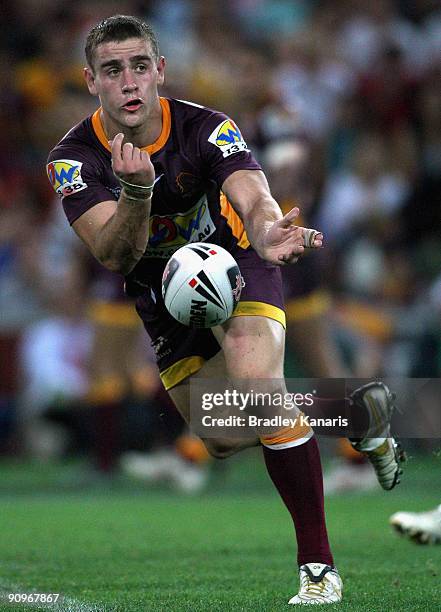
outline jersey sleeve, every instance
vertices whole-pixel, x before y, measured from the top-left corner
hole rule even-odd
[[[214,113],[209,118],[205,120],[199,132],[199,151],[204,165],[205,173],[216,182],[220,189],[224,181],[234,172],[238,170],[262,170],[260,166],[251,153],[238,127],[233,120],[221,113]]]
[[[54,190],[61,199],[64,211],[70,224],[95,205],[104,201],[117,200],[116,196],[103,184],[102,178],[103,174],[102,161],[94,156],[93,151],[77,146],[58,146],[50,152],[46,169],[49,180]]]

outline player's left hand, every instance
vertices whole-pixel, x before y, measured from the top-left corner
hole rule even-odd
[[[315,230],[298,226],[293,223],[300,211],[298,207],[294,207],[281,220],[275,221],[266,234],[264,242],[264,251],[263,255],[266,260],[277,265],[284,265],[296,262],[303,253],[306,248],[321,248],[323,245],[323,234]]]

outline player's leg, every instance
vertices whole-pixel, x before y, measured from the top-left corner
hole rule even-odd
[[[326,383],[330,379],[331,392],[335,387],[334,380],[348,378],[350,374],[345,365],[332,334],[329,319],[330,298],[325,291],[315,288],[311,290],[306,284],[305,278],[307,274],[314,277],[315,268],[310,266],[310,256],[295,266],[282,268],[282,276],[287,269],[285,287],[287,301],[286,306],[287,328],[287,346],[293,350],[296,359],[299,363],[304,376],[318,379],[315,383],[315,389],[320,390],[322,395],[326,395]],[[355,450],[346,437],[339,437],[335,449],[335,460],[324,474],[324,486],[325,494],[354,490],[370,490],[377,487],[377,477],[368,464],[367,457]]]
[[[211,329],[188,328],[177,321],[168,313],[161,296],[161,288],[157,287],[155,291],[145,292],[137,301],[137,310],[151,339],[163,385],[185,422],[191,426],[190,417],[190,381],[192,377],[207,378],[226,378],[225,362],[220,346]],[[216,458],[225,458],[244,448],[257,445],[259,441],[257,437],[253,439],[205,438],[203,441],[209,453]]]
[[[290,603],[312,602],[319,603],[329,603],[341,600],[341,580],[334,568],[334,563],[328,540],[325,518],[321,462],[317,442],[310,427],[299,426],[289,431],[280,432],[280,436],[275,435],[261,436],[265,461],[268,472],[291,516],[295,525],[298,547],[298,562],[301,569],[301,591]],[[219,338],[225,357],[227,375],[232,378],[252,381],[258,379],[279,380],[284,390],[283,371],[285,331],[278,321],[262,316],[239,316],[231,318],[223,327],[223,334]]]
[[[400,481],[400,476],[402,472],[400,464],[405,460],[405,455],[391,434],[390,423],[394,407],[394,397],[387,385],[379,381],[374,381],[359,387],[346,395],[343,389],[337,387],[332,390],[331,379],[317,382],[318,392],[314,400],[313,412],[309,416],[316,418],[322,417],[331,419],[341,417],[348,418],[352,432],[349,439],[354,449],[365,455],[374,468],[378,481],[384,490],[393,489]],[[347,435],[347,428],[341,429],[341,435]]]
[[[392,436],[390,428],[390,423],[394,407],[394,397],[387,385],[381,382],[375,381],[358,388],[350,394],[349,399],[351,410],[363,411],[367,419],[367,425],[365,435],[361,438],[350,440],[354,448],[365,455],[373,466],[379,482],[383,489],[390,490],[399,484],[402,471],[400,465],[405,459],[405,455],[400,446]]]
[[[96,300],[90,303],[89,316],[93,332],[93,339],[90,358],[90,385],[87,401],[91,408],[93,424],[92,430],[94,459],[99,470],[109,473],[116,468],[121,446],[121,422],[123,414],[123,403],[127,396],[130,376],[135,370],[134,364],[138,361],[134,355],[140,331],[140,322],[133,310],[133,306],[128,300],[112,301]]]
[[[287,341],[294,349],[308,375],[319,379],[315,385],[318,392],[314,408],[323,413],[316,415],[331,418],[346,415],[350,416],[351,423],[357,422],[357,430],[363,433],[363,437],[352,441],[352,448],[362,454],[373,466],[377,479],[382,487],[387,490],[392,489],[399,482],[401,454],[398,446],[392,437],[389,426],[393,408],[393,397],[389,390],[383,383],[375,382],[357,389],[348,398],[343,398],[341,391],[333,382],[334,378],[345,379],[348,375],[330,334],[327,313],[330,300],[326,293],[321,290],[318,271],[314,263],[314,259],[306,257],[295,266],[289,266],[282,270],[285,282],[286,314],[288,323],[287,330]],[[347,482],[347,472],[339,470],[338,474],[343,475],[343,483]],[[352,463],[351,475],[356,463]]]
[[[296,338],[297,346],[308,365],[316,362],[316,376],[322,379],[316,384],[320,397],[316,398],[315,407],[322,410],[324,417],[330,418],[346,413],[350,415],[351,422],[358,421],[358,427],[360,431],[364,430],[365,434],[361,439],[350,440],[353,448],[364,455],[373,466],[378,481],[384,490],[390,490],[398,484],[401,473],[400,465],[404,457],[398,444],[391,435],[390,422],[394,407],[393,395],[383,382],[372,382],[353,391],[348,398],[333,397],[332,380],[337,374],[343,380],[345,373],[342,367],[337,368],[338,360],[333,358],[328,361],[326,354],[332,355],[336,352],[331,343],[325,342],[326,334],[323,329],[325,322],[315,318],[302,320],[303,327],[290,321],[290,342]]]
[[[221,379],[227,377],[224,354],[220,350],[215,356],[205,362],[203,366],[195,373],[167,391],[178,410],[186,422],[190,424],[190,383],[191,378],[217,378]],[[259,444],[258,437],[241,439],[224,437],[226,438],[202,438],[203,441],[208,451],[213,457],[222,459],[230,456],[242,450]]]

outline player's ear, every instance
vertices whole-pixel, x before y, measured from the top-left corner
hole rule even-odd
[[[161,56],[158,61],[157,66],[158,78],[157,83],[161,86],[164,82],[165,73],[166,61],[164,56]]]
[[[86,66],[84,69],[84,77],[86,81],[90,94],[94,95],[98,95],[98,94],[95,83],[95,78],[93,73],[90,67]]]

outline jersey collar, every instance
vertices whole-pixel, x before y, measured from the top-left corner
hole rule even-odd
[[[171,126],[171,114],[169,101],[166,98],[160,97],[160,102],[162,110],[162,130],[157,140],[153,144],[145,146],[141,150],[145,151],[150,155],[154,154],[163,147],[169,138]],[[101,107],[99,107],[92,116],[92,126],[95,134],[103,146],[110,152],[111,150],[101,119]]]

